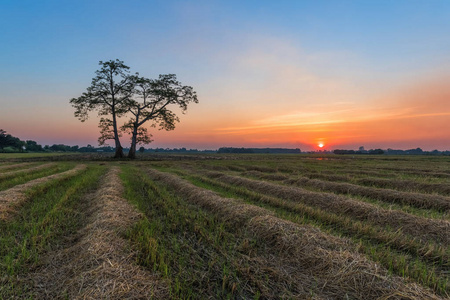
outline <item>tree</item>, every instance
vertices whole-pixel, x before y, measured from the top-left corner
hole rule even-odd
[[[183,114],[187,109],[188,104],[192,102],[198,103],[197,95],[191,86],[182,86],[176,78],[176,74],[169,74],[165,75],[160,75],[158,79],[152,80],[135,75],[130,77],[134,84],[133,94],[132,98],[127,99],[127,109],[132,115],[131,119],[121,128],[131,134],[131,144],[128,158],[135,158],[136,154],[136,143],[147,144],[151,142],[151,137],[146,128],[142,127],[146,122],[151,121],[151,127],[155,127],[159,125],[160,129],[171,130],[175,129],[175,124],[179,119],[174,112],[167,107],[172,106],[176,106],[180,108]]]
[[[26,144],[18,138],[11,135],[12,134],[7,134],[6,130],[0,129],[0,150],[4,151],[3,150],[4,148],[9,147],[14,148],[18,150],[23,151],[22,147]],[[15,149],[11,150],[14,151],[14,150]]]
[[[41,145],[37,144],[37,141],[27,140],[25,146],[27,151],[38,152],[43,151],[43,149]]]
[[[141,153],[144,153],[145,151],[145,149],[142,145],[139,149],[140,154]]]
[[[101,68],[95,72],[97,76],[92,79],[91,85],[80,97],[71,99],[70,102],[75,109],[75,117],[79,118],[81,122],[87,120],[89,112],[96,110],[101,118],[99,127],[102,129],[99,141],[100,145],[104,144],[107,139],[114,139],[115,143],[115,158],[120,158],[124,157],[123,150],[119,139],[118,118],[124,115],[127,111],[125,104],[131,95],[133,89],[133,85],[130,79],[129,72],[129,67],[125,65],[123,61],[117,59],[104,62],[100,60],[99,64]]]
[[[2,129],[0,129],[0,148],[2,151],[4,147],[10,146],[10,143],[11,135],[6,133],[6,131]]]

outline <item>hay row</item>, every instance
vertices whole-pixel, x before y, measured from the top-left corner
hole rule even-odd
[[[16,164],[12,164],[4,165],[0,166],[0,171],[10,170],[12,169],[16,169],[28,166],[32,164],[33,163],[14,163]]]
[[[167,184],[172,186],[179,190],[183,191],[183,195],[193,203],[207,210],[216,212],[224,221],[231,220],[238,224],[244,223],[254,216],[268,214],[273,215],[273,213],[265,209],[252,205],[244,204],[240,201],[230,198],[221,197],[212,191],[198,188],[176,176],[151,169],[147,171],[153,180],[160,180]]]
[[[356,183],[364,185],[375,186],[382,188],[392,188],[405,191],[415,190],[419,192],[433,193],[434,192],[440,193],[446,195],[450,195],[450,184],[446,183],[423,183],[411,180],[386,179],[387,174],[374,171],[370,171],[346,169],[339,169],[339,172],[345,172],[345,175],[336,174],[336,170],[322,170],[318,172],[315,170],[308,170],[304,169],[302,170],[296,170],[298,174],[311,179],[320,179],[328,181],[337,181],[348,182],[353,179],[351,174],[358,175],[369,175],[383,178],[372,178],[356,179]],[[286,173],[286,169],[280,168],[273,169],[269,172],[260,171],[258,167],[250,166],[246,166],[244,170],[251,171],[259,171],[265,173],[273,173],[279,171]],[[240,170],[230,166],[230,170],[238,171]],[[277,173],[276,175],[280,177],[285,175]],[[289,170],[288,174],[292,172],[295,168]],[[391,174],[391,176],[395,176],[395,174]],[[426,173],[425,174],[430,175],[430,173]]]
[[[326,191],[342,194],[347,194],[366,197],[390,203],[397,203],[409,205],[417,208],[428,209],[435,209],[444,212],[450,212],[450,197],[440,195],[416,193],[364,186],[342,182],[333,182],[316,179],[310,179],[306,177],[294,178],[280,174],[264,174],[253,171],[241,173],[244,175],[257,177],[262,179],[279,181],[283,180],[285,184],[311,187]],[[442,189],[449,189],[444,184]]]
[[[19,185],[15,186],[11,188],[0,192],[0,220],[8,218],[16,209],[12,206],[17,206],[21,203],[27,200],[26,191],[36,186],[43,184],[52,180],[57,180],[69,177],[74,176],[80,172],[80,171],[85,170],[88,166],[81,164],[70,170],[60,173],[54,174],[44,177],[32,180],[26,183]]]
[[[373,186],[381,188],[389,188],[398,190],[403,191],[415,191],[418,193],[440,193],[446,195],[450,195],[450,183],[429,183],[419,182],[411,180],[390,179],[382,178],[375,178],[372,177],[368,178],[352,179],[359,185]],[[328,174],[323,174],[323,172],[319,174],[313,173],[312,175],[311,173],[301,174],[304,176],[313,179],[320,179],[328,181],[335,181],[348,182],[352,180],[351,176],[346,175]]]
[[[402,191],[416,191],[419,193],[440,193],[446,195],[450,195],[450,183],[430,183],[418,182],[413,180],[387,179],[383,176],[385,178],[373,178],[375,177],[355,179],[348,175],[342,175],[334,174],[322,171],[321,173],[304,173],[300,174],[311,179],[319,179],[329,181],[335,181],[348,182],[353,180],[360,185],[373,186],[381,188],[391,188]]]
[[[449,173],[439,172],[424,172],[406,171],[402,172],[409,175],[410,175],[426,177],[430,177],[445,178],[450,178],[450,174]]]
[[[439,193],[450,196],[450,183],[426,183],[407,180],[386,179],[380,178],[365,178],[356,180],[356,183],[364,185],[375,186],[382,188],[392,188],[400,190],[404,190],[408,191],[414,190],[420,192],[434,193]],[[449,200],[450,203],[450,197]]]
[[[78,232],[73,239],[74,243],[68,247],[48,254],[39,270],[28,278],[34,295],[41,299],[67,298],[72,299],[148,299],[152,298],[163,299],[169,299],[168,287],[159,277],[140,267],[136,264],[136,253],[129,251],[129,243],[123,236],[128,228],[141,219],[142,215],[121,196],[123,187],[118,174],[120,170],[118,167],[112,167],[102,179],[100,188],[94,193],[86,196],[85,200],[88,206],[86,212],[89,216],[86,226]]]
[[[265,203],[271,206],[284,209],[289,211],[306,215],[322,223],[331,224],[337,228],[344,229],[347,231],[361,235],[377,241],[377,243],[383,243],[391,245],[398,250],[413,253],[418,256],[433,263],[437,261],[445,260],[450,267],[449,256],[447,252],[447,248],[437,246],[435,243],[431,243],[424,244],[399,232],[387,231],[382,227],[355,220],[348,216],[325,211],[319,208],[315,208],[298,202],[290,202],[276,197],[259,194],[246,189],[238,188],[224,182],[196,175],[190,175],[203,182],[219,187],[223,189],[230,190],[254,201]]]
[[[408,168],[401,168],[379,167],[365,166],[355,165],[355,168],[345,168],[337,167],[331,170],[321,170],[320,174],[337,175],[336,172],[352,175],[366,175],[378,177],[392,177],[401,174],[415,175],[425,177],[450,178],[450,172],[437,172],[433,170],[419,170]],[[296,173],[301,174],[306,173],[315,174],[319,174],[319,172],[313,168],[309,167],[295,165],[285,166],[280,166],[268,169],[264,166],[263,170],[253,166],[243,165],[237,168],[231,165],[227,168],[232,171],[259,171],[269,173],[272,173],[278,171],[284,173]]]
[[[212,192],[198,187],[183,180],[176,176],[149,169],[148,174],[152,179],[160,181],[172,187],[188,201],[211,211],[220,218],[226,221],[236,223],[236,226],[247,229],[262,243],[266,244],[274,259],[282,263],[292,276],[303,278],[304,282],[296,282],[318,294],[319,297],[341,299],[349,298],[370,299],[440,299],[428,290],[416,284],[406,283],[404,279],[394,276],[389,276],[387,270],[380,267],[360,254],[349,251],[352,246],[348,240],[327,235],[315,228],[306,225],[302,226],[273,216],[268,210],[246,204],[239,205],[237,200],[221,197]]]
[[[33,167],[27,169],[23,169],[7,172],[0,174],[0,180],[7,179],[10,177],[12,177],[18,174],[26,173],[28,174],[37,171],[50,168],[56,165],[54,164],[56,163],[47,163],[45,164],[44,164]]]
[[[370,170],[355,169],[345,168],[338,168],[340,169],[326,170],[321,170],[321,174],[322,173],[330,175],[336,175],[337,172],[346,174],[351,175],[365,175],[379,177],[395,176],[395,174],[391,173],[382,172]]]
[[[360,220],[367,221],[373,224],[390,227],[415,237],[423,241],[428,241],[432,240],[447,245],[450,243],[450,222],[443,220],[437,220],[424,218],[416,216],[400,211],[384,209],[371,204],[330,193],[323,193],[310,191],[296,187],[283,186],[278,184],[244,178],[236,176],[232,176],[217,172],[206,172],[207,176],[215,178],[233,185],[240,185],[261,193],[285,199],[290,201],[301,202],[313,206],[335,213],[340,213],[348,215]]]
[[[367,197],[385,202],[402,204],[424,209],[435,209],[446,213],[450,212],[450,198],[442,195],[424,194],[387,189],[362,186],[354,184],[348,183],[332,182],[315,179],[300,178],[298,179],[292,179],[287,181],[288,184],[295,184],[301,186],[305,185],[311,187],[317,188],[326,191],[334,192],[342,194],[348,194]]]
[[[383,170],[392,171],[398,173],[404,173],[414,175],[425,176],[446,177],[450,177],[450,171],[449,169],[445,170],[439,170],[439,171],[428,169],[408,168],[402,168],[382,167],[376,167],[373,169],[379,170]]]
[[[413,171],[403,171],[400,169],[390,168],[385,170],[383,169],[378,169],[382,171],[368,170],[357,169],[343,168],[331,170],[322,170],[321,173],[334,174],[337,172],[352,175],[366,175],[374,177],[380,177],[384,178],[389,177],[395,177],[399,175],[403,175],[405,174],[413,176],[417,176],[431,178],[429,177],[444,178],[449,178],[450,174],[446,173],[431,171],[427,172]]]

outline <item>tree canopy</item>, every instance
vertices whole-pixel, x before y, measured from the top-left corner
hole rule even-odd
[[[147,128],[143,127],[146,122],[150,122],[150,126],[166,130],[173,130],[179,119],[175,113],[169,109],[173,106],[180,108],[183,114],[187,109],[188,104],[192,102],[198,103],[197,95],[191,86],[183,86],[177,79],[175,74],[169,74],[165,75],[160,75],[158,79],[153,80],[137,76],[132,77],[134,84],[133,97],[127,100],[127,106],[128,110],[131,114],[131,118],[122,128],[131,134],[131,145],[128,157],[135,158],[136,148],[136,143],[148,144],[151,140],[151,136],[148,132]]]
[[[120,140],[123,131],[131,136],[131,144],[128,158],[136,158],[136,144],[149,144],[152,136],[144,125],[148,122],[150,127],[158,127],[165,130],[173,130],[179,118],[170,108],[177,107],[184,113],[191,102],[198,103],[197,95],[191,86],[183,86],[177,79],[175,74],[159,75],[159,79],[149,79],[141,76],[137,73],[133,75],[129,74],[129,68],[123,61],[117,60],[105,62],[100,61],[101,69],[96,72],[96,76],[92,80],[91,85],[80,97],[71,99],[70,102],[75,109],[75,114],[83,123],[88,117],[89,112],[97,111],[100,118],[99,125],[100,131],[99,144],[104,145],[106,141],[111,139],[115,140],[116,158],[124,157]],[[118,123],[120,118],[126,118],[125,123],[119,127]]]
[[[120,137],[117,121],[122,116],[128,111],[125,104],[131,95],[133,90],[133,84],[129,75],[129,67],[125,65],[123,61],[117,59],[104,62],[100,60],[99,64],[101,68],[95,72],[96,76],[92,80],[91,85],[80,97],[71,99],[70,102],[75,109],[75,116],[83,122],[87,120],[89,112],[96,110],[101,117],[100,121],[101,135],[99,139],[99,144],[104,144],[105,140],[110,139],[114,139],[116,152],[114,157],[119,158],[124,157],[119,137]]]
[[[26,143],[20,140],[20,139],[9,134],[4,130],[0,128],[0,151],[4,152],[4,149],[10,147],[10,148],[15,149],[22,151],[25,144]]]

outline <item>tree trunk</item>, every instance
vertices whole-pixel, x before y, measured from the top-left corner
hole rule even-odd
[[[123,148],[121,146],[119,141],[119,145],[118,146],[116,142],[116,148],[114,158],[123,158],[125,157],[123,152]]]
[[[128,154],[128,158],[133,159],[137,158],[136,157],[136,152],[137,134],[137,126],[135,125],[133,129],[132,138],[132,140],[130,150]]]
[[[113,126],[115,145],[115,154],[114,158],[123,158],[125,157],[123,151],[123,149],[120,142],[118,134],[116,118],[115,111],[114,107],[112,111],[113,119]]]

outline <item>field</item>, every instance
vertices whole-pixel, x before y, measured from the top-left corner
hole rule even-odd
[[[0,299],[51,299],[55,298],[104,299],[142,298],[171,299],[201,298],[222,299],[450,299],[450,158],[425,156],[213,155],[144,155],[135,161],[114,161],[101,156],[20,157],[4,155],[0,161]]]

